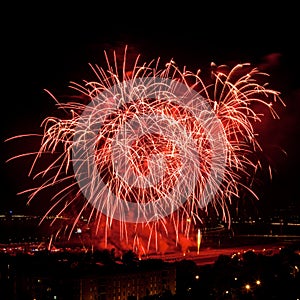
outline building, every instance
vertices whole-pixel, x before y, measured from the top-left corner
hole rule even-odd
[[[44,255],[34,254],[36,255],[6,256],[7,264],[2,260],[0,272],[2,295],[6,294],[7,298],[0,298],[9,300],[18,299],[22,294],[22,299],[50,300],[70,300],[74,299],[83,300],[143,300],[146,296],[161,295],[165,292],[176,294],[176,267],[172,264],[156,260],[142,261],[136,265],[128,267],[122,264],[103,265],[88,259],[82,260],[82,257],[78,257],[74,255],[62,254],[53,255],[53,254]]]

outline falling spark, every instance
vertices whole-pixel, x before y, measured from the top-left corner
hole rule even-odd
[[[51,251],[53,239],[53,234],[52,234],[49,241],[48,246],[47,250],[48,248],[48,251]]]
[[[202,238],[200,228],[199,228],[197,232],[197,253],[198,255],[200,250],[201,238]]]

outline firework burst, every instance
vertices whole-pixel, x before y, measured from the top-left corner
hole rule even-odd
[[[29,175],[43,181],[38,186],[21,192],[27,194],[29,203],[45,190],[52,189],[56,191],[51,199],[50,206],[43,219],[52,214],[58,217],[67,216],[75,205],[77,209],[70,228],[70,236],[83,218],[87,227],[92,225],[98,241],[106,247],[118,244],[142,253],[147,253],[151,247],[160,252],[167,247],[164,237],[173,238],[175,244],[194,238],[197,244],[197,234],[191,238],[191,230],[202,221],[201,212],[208,212],[208,207],[212,207],[230,227],[230,206],[235,198],[239,198],[241,188],[246,189],[253,197],[258,198],[250,186],[243,184],[252,179],[260,165],[257,153],[262,152],[254,127],[254,122],[260,122],[263,116],[258,109],[262,106],[267,108],[274,118],[279,118],[273,106],[277,101],[284,105],[277,91],[268,88],[265,83],[260,84],[258,80],[268,75],[247,64],[238,64],[231,69],[226,66],[212,66],[211,79],[208,84],[202,79],[200,71],[194,73],[184,68],[180,70],[173,60],[160,68],[160,59],[141,64],[138,55],[132,69],[127,69],[125,48],[124,59],[121,67],[117,64],[116,52],[111,61],[105,51],[107,69],[91,65],[96,81],[84,81],[82,85],[71,81],[71,88],[80,94],[85,101],[69,101],[62,104],[48,91],[65,117],[47,117],[42,123],[43,132],[40,148],[37,152],[22,154],[11,159],[28,155],[35,156]],[[39,163],[47,155],[47,167],[37,171]]]

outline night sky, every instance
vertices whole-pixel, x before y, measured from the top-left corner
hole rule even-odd
[[[3,142],[8,138],[20,134],[41,132],[40,125],[44,118],[56,113],[55,103],[43,89],[49,90],[59,99],[70,92],[68,86],[70,81],[81,83],[85,79],[94,79],[89,63],[102,65],[104,61],[103,51],[115,49],[121,52],[127,44],[131,56],[141,54],[141,61],[149,61],[159,57],[166,62],[172,59],[180,66],[193,70],[199,69],[208,70],[211,62],[233,66],[238,63],[249,62],[253,65],[270,74],[269,81],[270,87],[281,92],[281,97],[286,103],[286,109],[278,105],[279,120],[268,120],[264,125],[262,133],[262,141],[266,148],[266,153],[275,168],[273,182],[263,179],[259,186],[259,194],[263,209],[284,208],[293,203],[299,208],[299,154],[300,86],[299,73],[300,61],[299,32],[300,28],[295,7],[282,6],[261,8],[257,6],[249,7],[214,7],[209,8],[179,7],[172,12],[173,6],[163,11],[153,8],[137,8],[139,12],[113,7],[95,9],[82,3],[80,7],[67,9],[46,7],[20,7],[7,9],[8,21],[2,27],[2,84],[1,169],[2,175],[0,214],[11,209],[16,212],[37,213],[45,204],[41,201],[29,207],[25,207],[26,199],[15,194],[23,189],[31,187],[32,181],[27,178],[29,159],[4,162],[13,155],[23,153],[23,149],[32,149],[32,141],[12,142]]]

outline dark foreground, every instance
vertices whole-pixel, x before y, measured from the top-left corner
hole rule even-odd
[[[151,257],[140,259],[131,251],[124,252],[121,256],[117,257],[114,250],[88,251],[66,249],[58,251],[13,252],[9,253],[1,252],[0,267],[0,299],[7,300],[21,299],[25,300],[30,299],[45,300],[49,299],[80,300],[153,300],[234,299],[298,299],[300,295],[300,255],[298,243],[280,246],[271,243],[266,245],[235,247],[226,247],[222,249],[200,249],[199,253],[191,252],[185,255],[167,254],[164,259]]]

